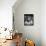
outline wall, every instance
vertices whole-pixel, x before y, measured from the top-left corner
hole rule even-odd
[[[13,4],[17,1],[15,0],[0,0],[0,27],[6,27],[10,29],[12,28],[12,8]]]
[[[41,3],[41,37],[42,39],[41,38],[42,42],[42,46],[46,46],[46,0],[42,0]]]
[[[14,19],[15,19],[15,27],[18,30],[18,32],[22,32],[23,33],[23,37],[26,39],[27,38],[27,39],[30,39],[35,41],[36,46],[41,46],[41,18],[40,18],[41,17],[41,0],[23,0],[20,5],[19,4],[17,8],[16,7],[14,8],[14,16],[15,18]],[[33,26],[24,26],[24,14],[26,13],[26,14],[32,14],[33,13],[34,14],[34,25]],[[15,5],[14,6],[15,6]]]

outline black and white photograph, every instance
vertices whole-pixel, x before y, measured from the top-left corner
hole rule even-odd
[[[34,15],[32,14],[24,14],[24,26],[33,26],[34,24]]]

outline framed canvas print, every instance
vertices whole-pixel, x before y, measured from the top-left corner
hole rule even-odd
[[[34,15],[32,14],[24,14],[24,26],[33,26],[34,24]]]

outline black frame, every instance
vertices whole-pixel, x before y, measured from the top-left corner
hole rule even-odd
[[[24,26],[33,26],[34,24],[34,14],[24,14]]]

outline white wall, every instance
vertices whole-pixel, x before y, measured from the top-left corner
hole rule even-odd
[[[41,15],[41,0],[23,0],[23,2],[15,9],[14,10],[15,22],[15,28],[19,31],[17,32],[22,32],[23,33],[25,38],[28,37],[26,38],[31,39],[35,41],[36,46],[41,46],[41,22],[40,24],[41,20],[41,17],[40,19]],[[32,26],[24,26],[24,14],[32,14],[33,12],[34,16],[34,25]],[[14,6],[15,6],[15,5],[14,4]]]
[[[42,42],[42,46],[46,46],[46,0],[42,0],[41,3],[41,34]]]
[[[12,28],[12,7],[16,1],[17,0],[0,0],[0,27],[6,27],[10,29]]]

